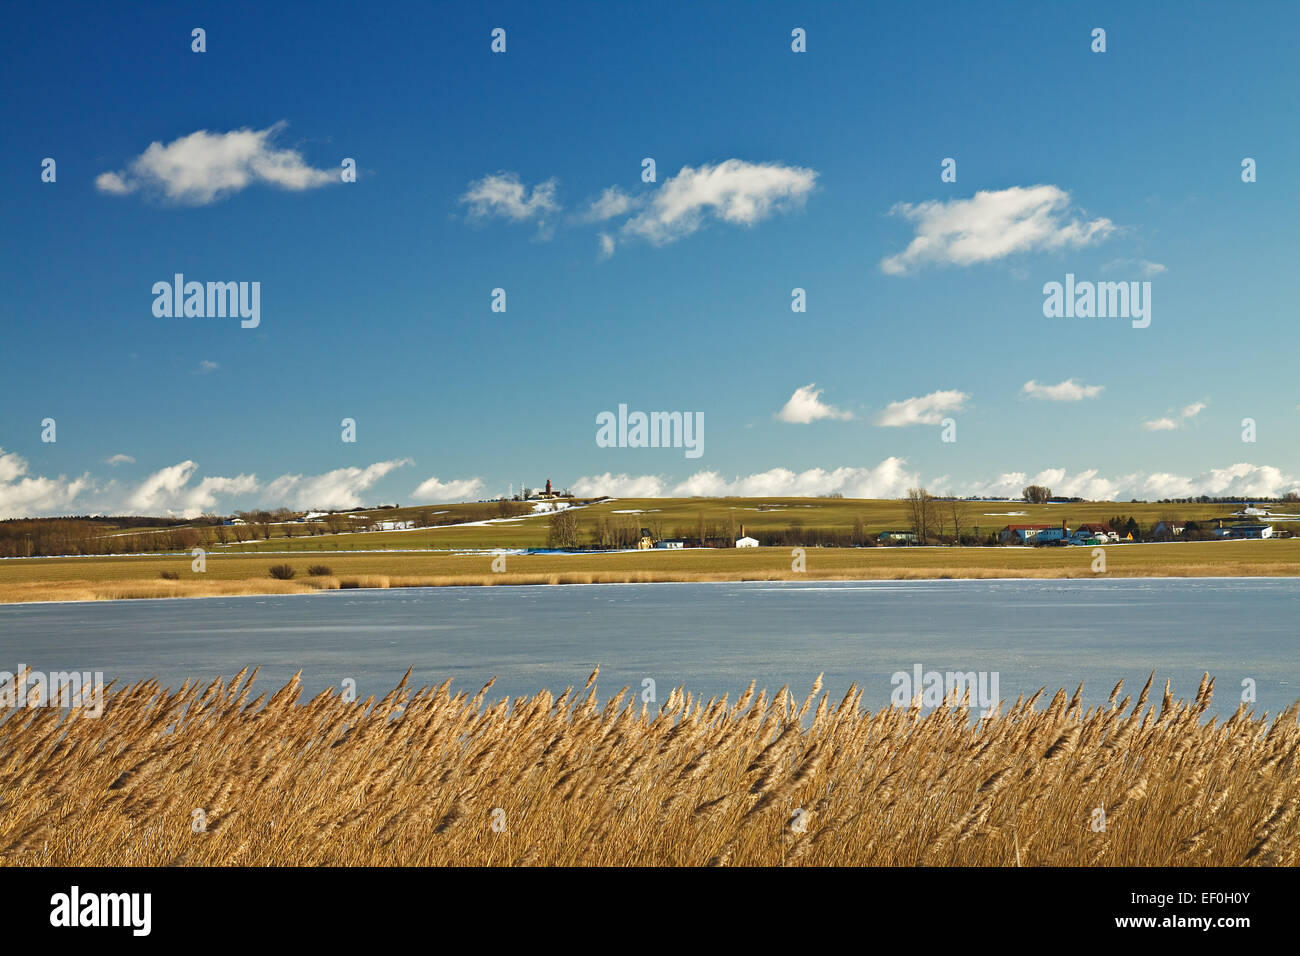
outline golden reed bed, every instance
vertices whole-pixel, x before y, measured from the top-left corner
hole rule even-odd
[[[474,697],[402,683],[382,699],[347,703],[332,689],[301,705],[297,677],[268,699],[252,696],[253,675],[165,692],[154,680],[109,692],[98,719],[53,708],[10,709],[0,729],[0,860],[7,865],[919,865],[1291,865],[1300,847],[1297,707],[1269,720],[1240,710],[1226,721],[1204,720],[1214,684],[1207,675],[1193,701],[1174,700],[1167,686],[1160,705],[1147,707],[1151,680],[1133,703],[1117,686],[1107,705],[1084,711],[1079,691],[1023,700],[983,721],[957,706],[861,712],[856,687],[837,703],[820,692],[820,679],[801,703],[783,689],[704,702],[675,689],[661,708],[650,708],[624,691],[598,707],[594,672],[583,692],[486,702],[491,683]]]
[[[148,578],[95,581],[80,578],[64,581],[0,581],[0,603],[107,601],[146,599],[301,594],[332,590],[442,587],[607,584],[774,582],[967,579],[1098,579],[1089,568],[940,567],[878,568],[810,573],[773,570],[729,571],[694,571],[630,570],[549,572],[449,573],[430,575],[367,574],[297,578],[285,581],[262,577],[172,581]],[[1116,569],[1107,575],[1111,578],[1150,577],[1265,577],[1294,574],[1298,566],[1260,563],[1238,563],[1230,565],[1204,564],[1169,565],[1159,564],[1131,569]]]

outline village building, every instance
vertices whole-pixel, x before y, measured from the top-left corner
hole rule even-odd
[[[1036,545],[1064,545],[1070,537],[1070,531],[1064,519],[1059,527],[1047,527],[1037,531],[1032,538],[1032,543]]]
[[[919,540],[916,534],[910,531],[898,530],[882,531],[878,537],[879,543],[883,545],[911,545],[918,544]]]
[[[1271,525],[1259,524],[1238,524],[1227,527],[1221,527],[1211,530],[1216,537],[1226,539],[1265,539],[1274,537],[1274,530]]]
[[[1019,524],[1017,525],[1009,525],[1000,530],[997,537],[1001,543],[1031,543],[1037,536],[1041,532],[1051,529],[1055,526],[1042,524]]]

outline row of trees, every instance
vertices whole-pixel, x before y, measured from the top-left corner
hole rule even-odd
[[[909,488],[906,500],[910,531],[920,544],[940,543],[960,546],[991,543],[997,537],[992,533],[981,539],[969,520],[966,503],[956,498],[937,498],[923,488]],[[1050,498],[1050,489],[1040,489],[1045,492]]]
[[[201,544],[212,532],[211,527],[178,527],[122,533],[113,527],[91,519],[35,519],[0,521],[0,557],[38,557],[64,555],[132,554],[165,551],[187,550]]]

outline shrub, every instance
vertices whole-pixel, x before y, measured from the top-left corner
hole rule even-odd
[[[311,576],[328,576],[332,575],[332,569],[328,566],[318,564],[309,566],[308,573]]]
[[[172,571],[160,571],[160,578],[168,580],[179,580],[179,573]]]
[[[296,572],[293,567],[287,564],[278,564],[270,567],[269,573],[272,578],[279,580],[288,580],[293,578]]]

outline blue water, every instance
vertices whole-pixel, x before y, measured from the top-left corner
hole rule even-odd
[[[270,692],[300,668],[308,696],[351,677],[361,698],[386,693],[411,666],[416,687],[453,678],[453,688],[475,691],[495,674],[493,698],[580,686],[599,662],[601,699],[629,684],[639,697],[649,678],[661,703],[676,684],[703,696],[740,693],[752,678],[773,691],[785,683],[802,699],[820,671],[835,704],[852,681],[864,688],[863,706],[874,709],[890,702],[893,673],[923,670],[997,673],[1002,698],[1085,683],[1085,703],[1101,704],[1120,677],[1134,696],[1153,669],[1157,674],[1156,702],[1165,679],[1172,678],[1175,696],[1193,695],[1204,670],[1217,677],[1214,713],[1231,713],[1241,699],[1244,679],[1255,681],[1256,711],[1276,712],[1300,697],[1300,579],[1119,580],[742,583],[441,588],[319,592],[311,595],[0,606],[0,670],[95,671],[127,681],[154,676],[175,687],[188,675],[206,680],[260,664],[259,686]]]

